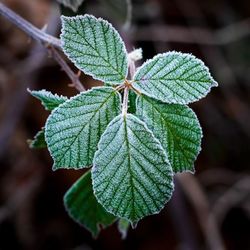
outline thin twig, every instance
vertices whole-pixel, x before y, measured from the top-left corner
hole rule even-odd
[[[209,249],[223,250],[225,249],[222,237],[221,236],[216,219],[212,213],[210,213],[210,209],[208,201],[205,194],[197,180],[191,175],[187,173],[185,175],[184,173],[181,175],[176,175],[176,179],[179,181],[181,186],[187,197],[192,204],[198,216],[199,222],[202,229],[206,238],[207,244],[209,247]]]
[[[230,187],[230,188],[226,190],[226,192],[221,195],[214,203],[214,205],[212,208],[212,213],[216,216],[217,220],[221,226],[221,224],[225,216],[230,209],[240,203],[246,200],[250,193],[250,184],[249,186],[250,181],[250,177],[248,176],[244,176]]]
[[[51,56],[53,57],[66,73],[71,80],[72,82],[72,86],[73,86],[79,91],[85,91],[85,89],[79,80],[79,76],[76,75],[64,60],[57,50],[56,49],[62,50],[61,45],[60,39],[57,38],[48,34],[42,30],[41,30],[37,28],[7,7],[4,4],[0,3],[0,14],[10,21],[15,25],[21,29],[27,34],[35,40],[42,43],[43,47],[44,45],[48,51],[51,52]]]
[[[45,44],[53,45],[55,47],[59,49],[61,49],[61,44],[60,39],[57,38],[52,36],[37,28],[10,9],[4,5],[5,4],[0,3],[0,15],[4,16],[7,19],[21,29],[31,37],[35,40],[36,40]]]
[[[48,49],[51,53],[51,55],[57,62],[61,67],[62,69],[68,76],[71,80],[72,82],[72,86],[76,88],[79,92],[85,91],[85,89],[81,82],[80,81],[78,75],[74,73],[67,63],[65,61],[60,54],[53,46],[49,46]]]
[[[41,54],[41,43],[35,43],[28,56],[24,61],[18,61],[14,64],[12,64],[13,68],[11,68],[9,73],[13,76],[17,83],[14,90],[11,91],[12,98],[5,97],[2,101],[4,106],[4,112],[0,119],[1,120],[0,127],[0,158],[3,156],[8,148],[10,141],[22,114],[25,106],[27,102],[28,97],[26,89],[31,88],[36,84],[37,80],[37,71],[43,67],[46,63],[47,59],[46,50]],[[56,34],[58,27],[58,17],[57,13],[53,7],[51,13],[49,17],[49,22],[48,29],[51,34]]]

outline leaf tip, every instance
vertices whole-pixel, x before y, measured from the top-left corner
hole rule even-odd
[[[52,167],[52,171],[54,171],[58,170],[58,166],[54,163]]]
[[[218,87],[218,82],[213,79],[212,83],[212,87]]]

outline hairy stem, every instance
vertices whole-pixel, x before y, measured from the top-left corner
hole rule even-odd
[[[84,86],[81,83],[78,76],[75,74],[65,61],[57,50],[57,49],[62,50],[61,45],[60,39],[59,39],[44,32],[44,31],[37,28],[26,20],[4,5],[4,4],[0,3],[0,15],[4,16],[7,19],[22,30],[32,38],[37,41],[47,48],[47,49],[51,54],[51,55],[54,59],[61,67],[71,80],[72,82],[72,86],[76,88],[80,92],[85,90]]]
[[[60,39],[54,37],[48,34],[47,34],[30,23],[17,14],[7,7],[4,4],[0,3],[0,15],[4,16],[7,19],[21,29],[31,37],[36,40],[45,44],[53,45],[55,47],[59,49],[61,49],[61,44]]]
[[[127,85],[124,89],[123,101],[122,110],[122,115],[125,116],[126,116],[128,108],[128,102],[129,88]]]

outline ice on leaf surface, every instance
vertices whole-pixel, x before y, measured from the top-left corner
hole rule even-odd
[[[53,170],[60,168],[70,168],[77,169],[91,166],[94,154],[97,149],[97,145],[101,135],[110,121],[120,113],[121,100],[120,94],[110,87],[99,87],[83,92],[67,101],[54,110],[49,117],[46,123],[45,130],[45,138],[51,155],[54,160]]]
[[[52,93],[46,90],[40,90],[36,91],[34,90],[32,91],[28,89],[28,91],[31,95],[35,97],[41,101],[43,106],[46,108],[44,109],[51,111],[57,107],[61,104],[65,102],[68,98],[64,96],[60,96],[56,94],[52,94]]]
[[[127,53],[123,42],[120,36],[110,23],[100,18],[96,18],[90,15],[83,15],[85,16],[68,17],[62,16],[62,33],[61,35],[62,47],[65,53],[77,67],[85,73],[90,75],[94,78],[108,83],[117,84],[123,83],[127,75],[128,65]]]
[[[28,140],[29,147],[33,149],[37,149],[46,148],[47,146],[45,139],[44,128],[42,130],[38,131],[36,135],[34,136],[33,140]]]
[[[118,116],[110,123],[102,136],[98,145],[98,150],[95,155],[94,160],[94,165],[92,169],[93,189],[98,201],[103,205],[106,210],[119,217],[125,218],[131,222],[135,223],[147,215],[158,213],[164,206],[171,196],[173,191],[173,173],[165,152],[159,142],[145,124],[132,114]]]
[[[137,71],[134,77],[133,86],[142,93],[163,102],[170,103],[187,104],[198,100],[207,95],[207,94],[213,86],[218,86],[210,74],[208,69],[201,60],[189,54],[174,52],[168,52],[166,53],[157,55],[152,59],[144,63]]]
[[[201,145],[202,131],[198,120],[194,112],[186,105],[172,104],[166,104],[141,94],[137,99],[137,105],[136,114],[144,121],[154,134],[160,141],[163,147],[166,151],[171,164],[175,173],[185,171],[194,172],[194,162],[201,149]]]

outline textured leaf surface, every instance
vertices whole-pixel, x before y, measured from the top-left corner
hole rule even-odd
[[[108,22],[100,18],[98,19],[90,15],[83,15],[85,16],[69,17],[62,17],[62,23],[63,27],[61,37],[63,50],[70,59],[74,62],[76,66],[84,72],[99,80],[110,83],[117,84],[123,83],[127,75],[128,66],[127,57],[125,46],[118,33]]]
[[[174,172],[190,171],[194,172],[194,162],[201,148],[202,131],[198,120],[194,112],[190,108],[185,105],[173,104],[167,104],[142,95],[137,98],[137,114],[148,126],[152,130],[154,134],[160,141],[163,147],[166,151]]]
[[[129,93],[128,109],[128,112],[134,114],[136,111],[136,98],[137,96],[135,92],[130,90]]]
[[[44,128],[41,130],[35,135],[33,140],[28,140],[29,146],[30,148],[35,149],[46,148],[47,146],[45,139],[44,130]]]
[[[34,91],[34,90],[32,91],[28,89],[29,93],[33,96],[40,100],[45,108],[45,109],[50,111],[57,107],[61,104],[65,102],[67,99],[68,98],[64,96],[60,96],[56,94],[52,94],[51,92],[44,90]]]
[[[77,12],[78,9],[84,1],[85,0],[57,0],[58,2],[62,4],[66,7],[67,7],[71,9],[75,12]]]
[[[98,150],[95,155],[94,160],[94,166],[92,169],[93,189],[98,201],[103,205],[106,210],[119,217],[126,218],[134,224],[140,219],[148,215],[158,213],[164,206],[166,202],[170,199],[173,189],[172,174],[172,170],[165,153],[159,142],[148,129],[143,122],[131,114],[127,114],[126,116],[120,115],[115,118],[109,125],[105,131],[98,145]]]
[[[81,225],[85,227],[91,232],[93,236],[97,236],[101,229],[100,226],[104,228],[108,226],[114,222],[116,218],[105,210],[97,201],[93,193],[92,185],[91,180],[91,175],[90,171],[86,172],[80,179],[76,181],[73,185],[67,192],[64,197],[64,204],[67,211],[72,218]]]
[[[101,135],[110,121],[119,114],[121,105],[120,100],[120,95],[110,87],[101,87],[99,88],[94,88],[89,91],[81,93],[67,101],[54,110],[49,117],[46,123],[45,130],[45,136],[48,148],[54,160],[53,170],[60,168],[72,168],[77,169],[90,166]]]
[[[135,74],[133,86],[144,94],[167,103],[174,103],[185,104],[199,100],[207,94],[213,86],[218,86],[210,74],[208,69],[202,61],[189,54],[185,54],[176,52],[169,52],[164,54],[160,54],[149,60],[141,66]]]

